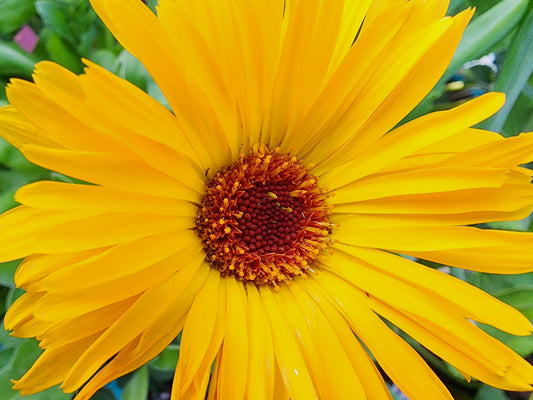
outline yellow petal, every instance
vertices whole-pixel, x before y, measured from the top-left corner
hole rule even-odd
[[[56,103],[55,99],[49,97],[35,84],[19,80],[13,80],[6,90],[10,103],[16,108],[18,112],[42,131],[46,137],[64,147],[69,149],[82,151],[113,152],[119,154],[128,154],[128,150],[114,141],[104,137],[76,116],[70,113],[74,104],[62,105]],[[72,132],[76,132],[75,136]]]
[[[445,227],[407,227],[396,230],[392,229],[383,229],[361,228],[347,222],[334,233],[334,237],[342,243],[365,247],[372,247],[408,253],[414,252],[437,251],[451,249],[467,249],[483,247],[529,246],[533,245],[533,235],[529,233],[480,229],[472,227],[459,227],[455,226]]]
[[[198,86],[194,84],[194,74],[183,67],[179,50],[175,50],[172,40],[165,31],[156,17],[147,6],[141,3],[124,0],[91,0],[94,9],[121,44],[140,60],[145,66],[165,95],[178,119],[180,125],[199,158],[204,170],[210,167],[216,169],[229,164],[232,158],[230,146],[218,120],[213,117],[213,107],[206,93],[202,92]]]
[[[500,93],[488,93],[450,110],[434,112],[413,120],[390,132],[381,138],[365,152],[342,166],[326,171],[320,179],[323,185],[331,186],[331,182],[335,182],[338,186],[355,181],[365,176],[378,172],[386,166],[429,146],[436,142],[440,144],[443,140],[468,127],[485,119],[497,111],[503,104],[505,97]],[[454,143],[461,142],[465,139],[461,136],[455,138]],[[438,151],[446,151],[446,148],[439,147]]]
[[[66,175],[89,182],[132,192],[157,195],[198,202],[202,199],[200,194],[176,180],[145,163],[132,158],[106,153],[72,151],[49,149],[29,145],[22,150],[23,154],[33,163]]]
[[[80,316],[65,320],[53,325],[47,321],[51,327],[41,336],[40,347],[45,348],[53,348],[71,343],[101,332],[106,329],[128,309],[136,300],[138,296],[133,297],[114,303],[108,305],[104,307]]]
[[[183,331],[180,352],[180,356],[174,377],[172,396],[172,400],[182,398],[191,385],[194,392],[198,398],[205,398],[205,392],[207,385],[202,383],[206,370],[209,370],[215,356],[223,340],[226,324],[226,287],[221,283],[220,272],[211,268],[207,279],[195,299],[188,314]]]
[[[29,291],[32,289],[32,284],[53,272],[82,260],[89,258],[106,250],[106,248],[98,249],[72,253],[64,253],[52,255],[46,254],[36,254],[25,258],[18,267],[15,274],[15,282],[18,287],[22,287]]]
[[[33,315],[36,302],[43,296],[43,293],[32,292],[28,292],[16,299],[16,300],[10,307],[6,314],[4,321],[5,328],[8,330],[14,330],[18,325],[22,323],[26,320],[35,318]]]
[[[219,355],[220,361],[218,372],[217,388],[218,394],[221,399],[244,399],[246,385],[248,378],[248,352],[249,334],[247,326],[247,302],[245,288],[242,283],[233,278],[225,278],[227,302],[226,332],[221,350]],[[254,375],[258,371],[253,371]]]
[[[393,399],[379,371],[367,352],[350,329],[345,319],[323,293],[323,289],[312,279],[301,279],[298,283],[318,304],[327,318],[328,323],[330,323],[342,345],[354,370],[359,378],[358,379],[361,384],[364,388],[364,393],[369,400],[374,400]]]
[[[97,373],[81,390],[74,400],[89,400],[96,391],[106,384],[142,366],[161,353],[183,328],[187,313],[196,295],[205,281],[210,269],[205,264],[197,273],[171,305],[144,331],[128,344],[120,350],[118,354]],[[177,277],[179,281],[183,277]]]
[[[475,355],[476,342],[470,343],[471,349],[466,348],[458,349],[455,341],[451,340],[446,330],[426,319],[418,318],[408,313],[402,313],[393,307],[387,305],[373,298],[368,298],[366,301],[371,308],[404,331],[413,338],[430,350],[465,373],[492,386],[507,390],[529,391],[532,387],[530,383],[533,376],[533,367],[510,349],[508,351],[511,360],[509,366],[503,371],[494,370],[490,365]],[[523,378],[524,375],[529,375],[529,380]]]
[[[458,310],[463,317],[494,326],[501,330],[517,335],[529,335],[533,327],[529,321],[520,312],[500,301],[483,291],[461,280],[439,271],[419,264],[402,257],[382,251],[358,247],[339,245],[335,246],[368,264],[384,273],[411,285],[417,290],[423,291],[441,302],[450,303],[444,308]],[[448,295],[453,292],[453,296]]]
[[[282,303],[286,314],[297,332],[304,349],[304,358],[315,348],[318,352],[318,359],[314,360],[310,358],[308,364],[318,391],[322,398],[347,399],[366,398],[364,388],[349,359],[346,351],[329,321],[329,315],[324,315],[318,305],[296,282],[290,286],[290,292],[283,287],[280,292],[283,299]],[[350,382],[349,386],[345,382]]]
[[[197,162],[195,152],[184,133],[179,127],[179,123],[171,112],[130,82],[120,78],[94,63],[84,60],[87,66],[85,73],[81,78],[81,82],[86,98],[85,102],[90,106],[93,111],[107,120],[131,132],[170,147]],[[93,123],[98,123],[98,120],[92,120]]]
[[[270,287],[261,286],[260,291],[262,300],[265,306],[272,330],[275,357],[280,374],[287,389],[290,395],[291,399],[296,400],[313,399],[318,398],[315,388],[296,338],[290,328],[288,323],[283,316],[283,312],[278,302],[274,297],[276,295]]]
[[[144,213],[147,209],[156,214],[196,217],[197,207],[190,203],[182,200],[124,191],[113,188],[100,186],[71,184],[49,181],[41,181],[24,186],[16,192],[15,198],[19,203],[40,209],[55,210],[89,210],[104,213],[116,212],[131,213]]]
[[[63,380],[71,366],[75,363],[78,358],[96,339],[97,335],[92,335],[74,342],[51,349],[46,350],[32,366],[21,379],[14,381],[13,390],[20,390],[20,394],[24,396],[44,390],[59,383]]]
[[[269,400],[280,397],[274,397],[274,386],[276,371],[277,367],[275,363],[271,327],[267,317],[265,319],[266,311],[258,292],[257,288],[251,286],[247,288],[247,299],[248,303],[247,312],[249,348],[248,353],[248,378],[246,388],[246,399]]]
[[[318,173],[344,163],[360,153],[391,129],[424,97],[441,76],[453,54],[472,12],[466,11],[452,19],[448,18],[438,20],[426,26],[399,42],[394,42],[394,46],[386,54],[385,60],[380,59],[378,64],[374,66],[376,72],[370,75],[368,84],[355,92],[347,110],[335,121],[327,127],[327,131],[335,133],[329,135],[317,145],[315,145],[305,157],[314,162],[323,162]],[[377,86],[381,90],[374,90]]]
[[[467,349],[475,353],[477,357],[498,371],[505,371],[510,362],[510,354],[505,346],[463,318],[452,309],[446,308],[446,303],[442,303],[432,296],[418,290],[412,286],[381,272],[377,271],[369,265],[363,263],[340,252],[336,252],[327,262],[327,270],[333,272],[364,292],[368,293],[388,304],[433,322],[447,332],[447,336],[460,349]],[[476,343],[476,349],[471,349],[470,343]]]
[[[364,178],[334,191],[336,195],[329,201],[333,204],[338,204],[411,194],[440,193],[467,189],[488,188],[499,188],[508,180],[509,170],[505,168],[430,168],[392,174],[385,174]],[[343,183],[334,181],[332,183],[334,189]]]
[[[77,360],[65,378],[62,387],[67,392],[77,389],[85,382],[108,360],[156,320],[172,303],[182,292],[197,273],[201,264],[191,262],[171,277],[150,288],[140,296],[138,300],[97,339]]]
[[[364,33],[359,35],[321,93],[317,97],[315,102],[310,106],[309,110],[294,128],[295,134],[288,136],[283,142],[282,147],[285,151],[294,148],[299,156],[304,154],[326,137],[331,141],[331,132],[329,128],[338,120],[349,107],[361,89],[367,82],[381,61],[388,54],[384,50],[393,37],[401,27],[408,15],[409,4],[401,6],[396,4],[386,8],[379,13],[382,19],[388,21],[385,25],[378,21],[371,23]],[[358,4],[364,8],[365,2],[344,2],[348,4]]]
[[[133,275],[185,249],[195,248],[196,253],[200,252],[200,243],[196,234],[188,230],[173,232],[151,236],[120,244],[94,256],[83,259],[57,271],[50,273],[34,286],[39,290],[54,292],[69,292],[81,290],[121,278]]]
[[[37,253],[36,247],[42,244],[37,239],[51,228],[66,223],[76,223],[94,214],[87,211],[65,212],[56,211],[52,212],[44,212],[24,206],[20,206],[12,209],[0,216],[0,242],[4,243],[0,251],[0,262],[13,260]],[[63,246],[60,252],[69,251]]]
[[[515,184],[506,182],[501,188],[487,188],[467,189],[449,192],[417,194],[394,196],[350,203],[336,204],[333,212],[341,214],[368,214],[413,215],[415,219],[417,215],[424,216],[429,224],[432,218],[436,218],[436,225],[439,225],[438,220],[440,216],[450,216],[449,225],[466,225],[480,217],[482,222],[501,220],[500,217],[508,215],[507,221],[521,218],[522,210],[528,210],[533,204],[533,188],[528,184]],[[519,218],[513,217],[516,211]],[[483,214],[487,215],[483,220]],[[457,222],[453,222],[455,217]]]
[[[15,147],[20,148],[30,144],[32,144],[44,147],[57,148],[65,148],[62,145],[52,140],[24,117],[12,106],[0,107],[0,130],[4,139]]]
[[[116,274],[114,279],[107,280],[94,283],[88,282],[86,287],[72,290],[68,287],[48,293],[40,299],[36,307],[36,312],[41,319],[52,321],[60,321],[67,318],[75,317],[144,292],[149,289],[153,291],[164,281],[177,274],[183,275],[186,280],[194,270],[200,264],[205,256],[198,245],[180,251],[154,264],[150,265],[134,273],[124,275]],[[130,256],[135,258],[137,252]]]
[[[328,296],[349,323],[351,328],[367,347],[387,374],[411,400],[426,400],[430,395],[432,399],[453,400],[446,388],[416,352],[384,323],[376,314],[360,301],[357,290],[339,279],[334,278],[327,273],[321,273],[314,279],[327,291]]]

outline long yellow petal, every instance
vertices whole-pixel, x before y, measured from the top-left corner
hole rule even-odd
[[[64,379],[71,367],[85,350],[94,342],[98,335],[92,335],[84,338],[55,348],[46,350],[26,373],[21,379],[14,381],[13,390],[20,390],[20,394],[24,396],[39,392],[59,383]]]
[[[139,334],[149,326],[165,311],[187,286],[197,273],[201,264],[191,263],[168,279],[163,281],[144,292],[138,300],[117,320],[81,355],[71,369],[64,380],[62,387],[67,392],[77,389],[93,375],[102,365]]]
[[[22,151],[28,159],[36,164],[66,175],[89,182],[137,193],[152,194],[191,201],[199,203],[202,195],[176,180],[152,167],[144,162],[131,158],[108,153],[86,152],[58,150],[32,146],[24,147]]]
[[[196,295],[205,281],[210,269],[206,266],[201,268],[183,291],[175,300],[150,326],[127,345],[108,363],[98,371],[76,396],[75,400],[89,400],[96,391],[106,384],[142,366],[162,352],[184,327],[185,317]]]
[[[188,230],[178,232],[172,232],[147,237],[117,245],[104,252],[97,255],[72,264],[55,272],[50,273],[35,285],[36,290],[55,292],[68,292],[81,290],[121,278],[134,275],[147,268],[185,249],[195,249],[196,254],[200,252],[200,244],[196,234]],[[139,281],[141,276],[136,276]]]
[[[249,334],[248,341],[249,346],[248,377],[246,388],[246,398],[250,400],[254,399],[261,400],[270,400],[274,398],[274,386],[276,371],[277,367],[275,363],[272,336],[272,329],[267,318],[265,318],[266,312],[258,291],[255,287],[251,286],[247,288],[247,297],[248,303],[247,312],[248,330]]]
[[[351,363],[343,346],[328,320],[328,316],[323,314],[316,302],[296,283],[290,286],[290,291],[285,288],[281,288],[282,305],[290,323],[294,328],[303,346],[304,355],[306,359],[320,398],[349,399],[366,397],[364,388]],[[317,358],[307,356],[314,352],[316,348]],[[346,382],[351,382],[347,386]]]
[[[533,367],[510,349],[508,351],[511,359],[509,367],[503,371],[494,370],[491,366],[475,356],[475,351],[468,351],[468,349],[458,349],[455,342],[450,340],[446,331],[439,326],[426,319],[420,319],[408,313],[402,313],[393,307],[387,305],[374,298],[367,298],[366,302],[371,308],[401,329],[430,350],[463,372],[492,386],[507,390],[513,390],[528,391],[532,389],[531,383],[533,379]],[[471,348],[477,347],[477,343],[472,342]],[[523,378],[529,375],[529,380]]]
[[[411,400],[426,400],[430,395],[432,399],[447,400],[454,400],[449,392],[418,354],[383,322],[373,311],[363,304],[357,295],[357,291],[341,280],[334,278],[327,273],[321,273],[314,278],[327,292],[329,297],[348,322],[351,328],[367,347],[388,375]]]
[[[225,330],[226,321],[224,300],[226,296],[225,286],[221,280],[219,272],[213,269],[209,273],[208,278],[196,297],[186,320],[182,336],[180,355],[174,379],[173,400],[181,398],[181,393],[185,392],[194,381],[197,374],[203,364],[211,365],[215,355],[222,342]],[[224,310],[220,316],[218,310]],[[224,285],[224,292],[219,288]]]
[[[270,287],[260,286],[261,297],[265,307],[271,325],[274,345],[274,352],[279,370],[284,383],[292,400],[305,400],[318,398],[315,388],[301,350],[296,338],[284,316],[282,310],[274,296],[276,295]]]
[[[113,188],[100,186],[71,184],[51,181],[41,181],[24,186],[18,190],[15,196],[16,201],[22,204],[40,209],[55,210],[85,210],[98,211],[102,213],[120,212],[127,213],[143,213],[147,210],[156,214],[196,217],[197,207],[187,201],[138,193],[127,192]]]
[[[320,307],[341,343],[361,384],[364,388],[364,393],[369,400],[374,400],[393,399],[381,375],[374,362],[350,329],[344,318],[330,301],[324,293],[324,289],[317,285],[316,281],[312,279],[301,279],[298,283],[316,302]]]
[[[242,283],[233,278],[225,278],[227,302],[227,319],[226,332],[221,350],[219,355],[220,361],[218,372],[218,376],[217,389],[219,398],[224,399],[244,399],[245,392],[248,375],[248,351],[249,335],[246,318],[247,314],[247,305],[245,288]]]
[[[386,166],[427,147],[433,143],[438,143],[460,131],[485,119],[497,111],[503,104],[505,98],[503,94],[497,93],[488,93],[450,110],[434,112],[409,122],[383,136],[365,152],[342,166],[327,171],[319,178],[324,185],[331,186],[330,182],[335,181],[339,185],[346,184],[379,171]],[[461,142],[461,138],[456,138],[455,142]],[[439,151],[447,151],[441,147]]]
[[[192,246],[145,268],[134,274],[119,276],[115,279],[89,284],[84,288],[72,290],[68,288],[46,293],[37,304],[37,311],[41,319],[55,321],[73,317],[89,312],[115,302],[131,297],[149,290],[153,291],[165,281],[176,274],[183,275],[186,280],[202,261],[205,256],[198,246]]]
[[[426,267],[402,257],[383,251],[358,247],[346,246],[338,244],[336,247],[383,272],[413,286],[413,290],[420,290],[441,302],[450,303],[443,308],[459,310],[463,317],[494,326],[501,330],[517,335],[528,335],[533,328],[530,322],[520,312],[479,289],[461,280],[432,268]]]
[[[509,178],[510,171],[506,168],[430,168],[390,174],[385,174],[364,178],[334,191],[336,195],[329,200],[333,204],[338,204],[412,194],[442,193],[461,190],[483,188],[500,188]],[[333,190],[343,184],[341,181],[332,180]]]

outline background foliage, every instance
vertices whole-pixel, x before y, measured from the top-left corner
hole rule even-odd
[[[470,6],[477,8],[474,20],[467,29],[450,67],[431,93],[403,122],[437,109],[448,108],[491,90],[506,92],[507,102],[497,114],[481,124],[481,128],[498,131],[507,136],[533,130],[533,0],[451,0],[448,14],[454,14]],[[34,64],[41,60],[52,60],[77,73],[83,73],[83,57],[92,60],[133,83],[167,106],[166,101],[159,89],[139,62],[119,45],[91,9],[88,0],[0,0],[0,106],[8,104],[5,93],[5,86],[12,77],[31,80]],[[169,398],[169,388],[179,351],[179,339],[145,367],[106,386],[94,396],[93,400],[165,400]],[[0,211],[4,211],[14,206],[13,195],[20,186],[42,179],[68,181],[66,177],[35,166],[27,162],[18,151],[0,139]],[[452,274],[478,286],[519,309],[533,321],[533,274],[502,276],[447,269]],[[22,399],[18,392],[12,391],[10,379],[19,378],[41,353],[36,341],[16,339],[0,329],[0,398],[7,400]],[[440,376],[458,400],[508,400],[533,399],[528,393],[507,393],[476,382],[467,383],[456,370],[417,344],[411,341]],[[0,265],[0,311],[1,315],[22,292],[13,285],[15,262]],[[483,328],[528,358],[533,352],[533,337],[512,337],[489,327]],[[56,388],[23,398],[30,400],[60,400],[73,398]],[[487,227],[517,230],[532,230],[531,217],[521,221],[492,223]],[[30,39],[22,40],[20,35],[29,28],[35,33],[33,49],[24,50]],[[406,399],[395,387],[391,386],[395,399]],[[148,5],[155,11],[157,0],[147,0]],[[489,54],[494,55],[475,62],[471,62]],[[448,268],[440,265],[430,265],[436,268]]]

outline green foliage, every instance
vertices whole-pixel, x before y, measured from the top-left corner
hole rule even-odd
[[[533,7],[527,15],[514,35],[511,42],[501,69],[500,75],[494,85],[494,90],[506,93],[506,102],[500,111],[481,125],[485,129],[496,131],[501,131],[513,108],[519,96],[523,90],[533,72]],[[506,131],[508,136],[520,133],[520,129],[516,131]]]
[[[30,20],[35,14],[34,0],[0,0],[0,34],[4,34],[11,33]]]

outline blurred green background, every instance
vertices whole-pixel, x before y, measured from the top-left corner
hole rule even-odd
[[[489,91],[504,91],[507,96],[506,104],[496,115],[480,124],[482,128],[497,131],[508,137],[533,129],[533,0],[451,0],[448,14],[454,14],[471,6],[476,6],[476,13],[464,36],[449,68],[431,93],[403,122],[435,110],[449,108]],[[14,77],[30,80],[35,63],[41,60],[52,60],[77,73],[83,73],[82,58],[90,59],[138,86],[163,104],[168,106],[161,92],[141,64],[120,46],[91,9],[88,0],[0,0],[0,106],[8,104],[5,93],[5,85]],[[173,371],[179,352],[178,339],[159,356],[143,368],[106,386],[94,396],[93,400],[168,400]],[[0,212],[15,206],[13,195],[20,186],[42,179],[68,181],[66,177],[35,166],[27,162],[16,149],[0,139]],[[533,274],[506,276],[482,274],[453,269],[445,269],[450,273],[479,287],[517,308],[533,321]],[[0,329],[0,400],[15,400],[24,398],[11,389],[10,379],[20,378],[41,352],[36,341],[16,339]],[[456,370],[411,340],[406,338],[423,356],[444,381],[457,400],[506,400],[533,399],[529,393],[506,393],[474,381],[468,384]],[[16,262],[0,265],[0,314],[4,312],[22,292],[13,285]],[[513,337],[488,327],[482,327],[525,357],[531,357],[533,350],[533,337]],[[492,223],[485,227],[525,231],[532,230],[531,217],[521,221]],[[74,396],[63,394],[57,387],[23,399],[36,400],[57,400],[70,399]],[[399,400],[406,398],[391,385],[394,398]],[[147,0],[148,5],[154,12],[158,0]],[[429,265],[436,268],[447,268],[439,265]]]

